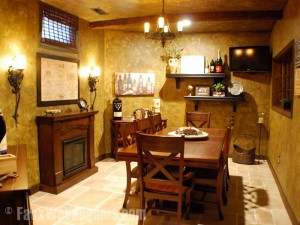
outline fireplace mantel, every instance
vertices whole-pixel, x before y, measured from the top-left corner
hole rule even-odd
[[[40,165],[40,190],[43,191],[57,194],[63,191],[98,171],[98,169],[95,165],[94,148],[94,125],[95,115],[99,111],[90,111],[86,112],[68,113],[55,115],[39,116],[36,117],[36,123],[38,127],[39,167]],[[64,168],[63,143],[78,137],[84,137],[84,158],[85,164],[71,173],[64,173]]]

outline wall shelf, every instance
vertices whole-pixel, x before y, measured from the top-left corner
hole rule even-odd
[[[187,100],[195,101],[195,110],[198,110],[199,102],[200,101],[221,101],[232,102],[233,106],[233,112],[236,112],[236,107],[238,102],[244,101],[244,96],[242,95],[238,95],[240,96],[230,96],[224,97],[206,96],[185,96],[183,97]]]
[[[225,73],[205,73],[203,74],[166,74],[166,77],[169,78],[175,78],[176,84],[176,89],[179,89],[180,87],[179,82],[180,84],[180,79],[185,78],[210,78],[221,79],[226,77]]]

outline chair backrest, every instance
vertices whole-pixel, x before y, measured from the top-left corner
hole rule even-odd
[[[152,113],[149,109],[137,108],[139,109],[134,110],[133,113],[134,119],[143,119],[148,117],[153,114]]]
[[[123,147],[126,147],[132,144],[136,143],[136,139],[137,125],[136,121],[132,121],[134,122],[122,123],[120,126],[120,131],[122,138]]]
[[[156,135],[137,133],[137,146],[139,171],[141,192],[145,190],[145,183],[150,184],[167,185],[178,186],[179,194],[182,193],[183,170],[184,150],[184,143],[185,139],[184,136],[156,136]],[[174,171],[174,167],[168,167],[176,156],[178,156],[179,163],[178,168],[179,173],[175,178],[171,171]],[[149,170],[143,170],[146,164],[149,164],[153,166],[153,169]]]
[[[226,131],[223,143],[222,150],[222,155],[224,160],[226,161],[228,160],[229,150],[231,132],[231,128],[229,125],[226,130]]]
[[[137,120],[137,125],[138,131],[140,131],[142,133],[151,134],[152,132],[152,127],[150,118],[148,117],[149,118],[145,118]]]
[[[152,128],[152,132],[154,133],[159,131],[163,129],[164,128],[163,126],[163,122],[161,118],[161,114],[159,112],[158,114],[154,114],[150,116],[150,119]]]
[[[206,127],[210,127],[210,112],[186,112],[186,126],[189,126],[190,124],[195,127],[200,128],[205,126]]]

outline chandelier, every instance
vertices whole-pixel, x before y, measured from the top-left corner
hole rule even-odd
[[[165,17],[164,8],[164,0],[162,2],[162,10],[161,15],[158,19],[157,26],[155,32],[150,32],[150,23],[148,22],[147,21],[144,25],[144,29],[145,37],[148,39],[157,40],[161,40],[162,44],[163,48],[164,47],[167,40],[172,40],[178,37],[182,37],[183,24],[182,21],[179,21],[177,25],[177,33],[171,32],[167,18]]]

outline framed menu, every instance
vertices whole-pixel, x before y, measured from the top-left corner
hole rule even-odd
[[[49,106],[71,104],[77,104],[79,97],[79,77],[78,72],[79,60],[73,58],[69,58],[38,53],[37,56],[37,106]]]

